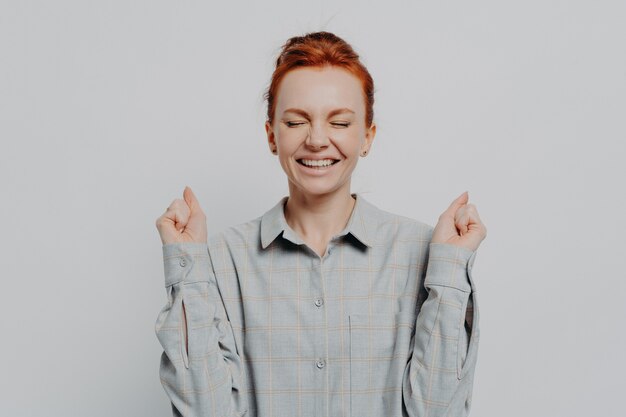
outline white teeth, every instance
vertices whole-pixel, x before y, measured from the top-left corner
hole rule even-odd
[[[312,160],[302,159],[301,161],[304,165],[322,167],[331,165],[334,161],[335,160],[330,159],[320,160]]]

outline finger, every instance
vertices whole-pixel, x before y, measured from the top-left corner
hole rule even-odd
[[[467,230],[469,232],[481,234],[483,239],[486,235],[486,229],[484,225],[480,220],[478,216],[476,211],[471,210],[467,210],[466,214]]]
[[[182,232],[186,226],[187,226],[190,212],[189,211],[188,207],[186,207],[182,206],[179,211],[178,209],[175,213],[175,225],[176,229],[180,232]]]
[[[465,191],[452,202],[448,208],[444,213],[449,216],[454,217],[458,209],[465,205],[468,201],[469,196],[468,195],[468,191]]]
[[[198,200],[193,192],[190,187],[186,186],[183,195],[186,201],[190,208],[191,212],[190,218],[190,222],[199,220],[201,221],[205,219],[205,215],[202,209]]]
[[[456,211],[455,218],[455,225],[461,236],[467,233],[470,220],[469,217],[469,210],[467,210],[467,206],[463,206]]]
[[[474,213],[472,213],[470,217],[470,224],[468,225],[469,231],[474,232],[475,232],[481,235],[483,239],[485,238],[487,233],[486,228],[486,227]]]
[[[473,213],[473,217],[478,221],[476,222],[482,223],[482,221],[474,204],[468,204],[468,210],[469,210]]]
[[[185,200],[190,207],[190,214],[187,228],[193,239],[201,239],[206,232],[206,217],[200,205],[198,200],[190,187],[186,186],[183,193]]]
[[[202,211],[199,202],[196,197],[192,190],[189,186],[186,186],[183,192],[183,196],[185,201],[188,205],[192,213],[193,212],[198,211]]]
[[[472,203],[469,203],[464,206],[466,207],[468,211],[471,211],[477,213],[476,205]]]
[[[462,207],[458,210],[456,219],[455,224],[461,235],[468,233],[472,228],[475,223],[475,218],[474,214],[468,205]]]
[[[484,223],[483,225],[482,221],[474,204],[468,204],[465,206],[467,209],[467,213],[469,214],[470,218],[470,226],[474,226],[479,225],[484,228]]]
[[[190,216],[190,210],[188,206],[185,201],[180,199],[176,199],[169,207],[165,215],[174,222],[175,227],[180,233],[187,224]]]

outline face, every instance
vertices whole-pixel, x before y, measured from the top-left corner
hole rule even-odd
[[[368,151],[374,138],[376,127],[374,123],[367,129],[365,125],[365,102],[361,83],[358,78],[342,68],[334,67],[322,68],[298,68],[287,73],[282,80],[277,93],[275,114],[272,125],[266,122],[265,126],[270,151],[276,148],[280,163],[288,178],[290,191],[296,191],[313,195],[320,195],[349,189],[351,176],[362,151]]]

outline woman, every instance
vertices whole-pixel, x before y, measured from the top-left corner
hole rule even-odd
[[[383,211],[350,190],[351,175],[359,158],[368,155],[377,129],[373,120],[373,81],[351,46],[328,31],[290,38],[282,48],[266,97],[268,101],[266,132],[270,151],[277,155],[288,180],[289,193],[262,216],[207,238],[206,217],[192,190],[186,186],[182,199],[175,200],[156,223],[162,241],[168,302],[159,315],[154,329],[164,349],[160,367],[161,380],[176,416],[463,416],[469,413],[478,340],[478,313],[471,270],[477,247],[487,234],[474,205],[468,204],[468,193],[463,193],[443,212],[435,228],[419,221]]]

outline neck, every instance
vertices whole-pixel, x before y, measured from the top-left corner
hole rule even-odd
[[[289,197],[285,205],[284,213],[287,224],[307,242],[311,242],[322,245],[327,243],[334,236],[345,228],[355,205],[356,200],[350,195],[349,181],[346,186],[330,193],[313,195],[303,192],[295,187],[290,182],[290,190]]]

